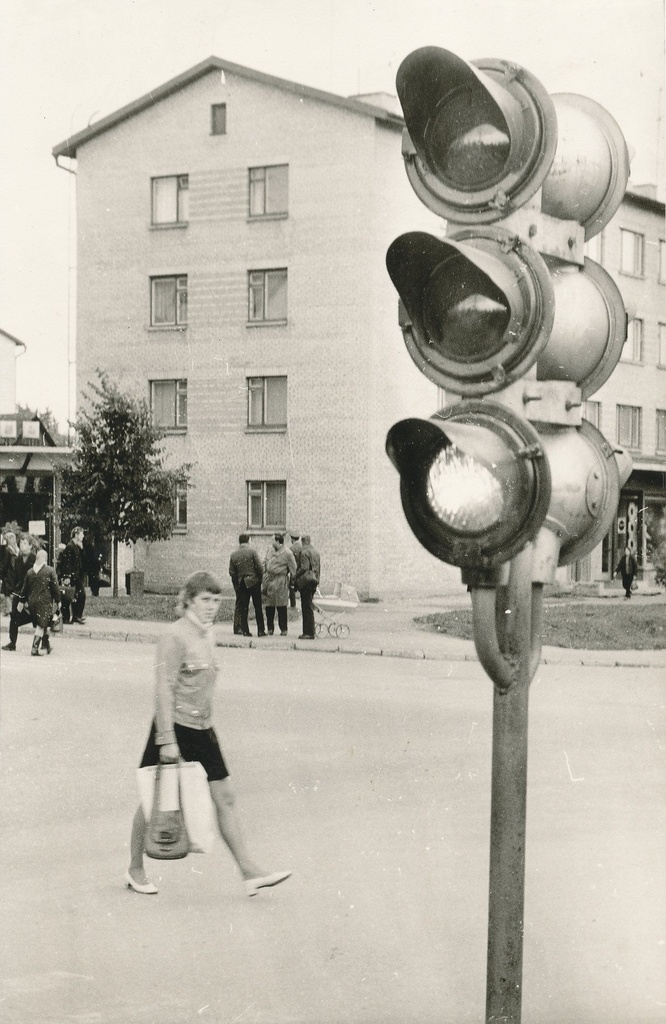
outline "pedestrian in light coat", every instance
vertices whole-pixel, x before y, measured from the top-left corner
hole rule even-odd
[[[276,534],[265,559],[262,592],[268,634],[273,636],[275,612],[277,608],[278,623],[281,635],[286,636],[288,631],[288,622],[287,605],[289,598],[289,580],[296,572],[296,561],[291,549],[284,544],[284,535]]]

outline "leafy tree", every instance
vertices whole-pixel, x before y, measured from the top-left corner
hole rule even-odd
[[[92,528],[98,536],[111,536],[113,548],[113,595],[118,594],[117,559],[119,542],[154,541],[168,539],[172,534],[174,519],[174,498],[176,483],[189,481],[190,464],[184,464],[174,469],[165,469],[166,454],[161,444],[163,434],[154,427],[147,403],[124,395],[105,373],[98,371],[99,383],[91,383],[85,395],[87,407],[77,418],[74,467],[63,473],[63,518]]]

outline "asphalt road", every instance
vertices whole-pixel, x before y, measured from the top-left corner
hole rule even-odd
[[[293,879],[248,901],[222,843],[210,854],[172,863],[146,861],[160,895],[141,897],[123,888],[131,817],[136,801],[134,770],[147,733],[152,702],[152,647],[145,644],[60,639],[51,658],[30,659],[27,645],[1,662],[2,828],[0,1019],[5,1024],[206,1024],[455,1024],[484,1021],[492,686],[477,663],[363,657],[359,655],[224,649],[217,705],[218,732],[231,769],[250,846],[267,869],[294,868]],[[666,803],[664,680],[660,669],[544,665],[538,672],[531,695],[523,1019],[526,1024],[656,1024],[666,1021],[664,812]]]

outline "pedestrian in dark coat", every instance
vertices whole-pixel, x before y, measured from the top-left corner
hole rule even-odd
[[[625,599],[630,599],[633,581],[638,569],[637,562],[631,551],[630,547],[626,545],[624,553],[615,570],[614,576],[620,574],[622,578],[622,584],[625,590]]]
[[[302,620],[303,632],[298,639],[315,639],[315,627],[313,599],[320,581],[320,555],[311,544],[310,535],[302,535],[302,547],[295,576],[295,582],[301,597]]]
[[[84,529],[76,525],[71,532],[71,538],[59,557],[57,566],[60,585],[68,590],[69,594],[63,590],[63,623],[71,622],[82,625],[85,621],[83,614],[86,600],[85,583],[86,573],[83,546]]]
[[[298,564],[302,545],[300,535],[292,530],[289,535],[290,539],[290,547],[297,566]],[[292,573],[289,584],[289,603],[292,608],[296,608],[296,599],[297,589],[294,581],[294,577]]]
[[[24,607],[19,611],[20,596],[22,592],[26,575],[35,562],[35,544],[32,537],[28,534],[22,534],[19,539],[18,554],[12,561],[5,579],[11,599],[11,607],[9,629],[9,641],[2,649],[8,651],[15,651],[18,638],[19,628],[31,621],[31,615]]]
[[[262,584],[262,594],[266,616],[266,622],[268,634],[273,636],[275,613],[277,609],[278,622],[281,635],[287,635],[288,629],[288,621],[287,604],[289,597],[289,579],[296,571],[296,562],[291,549],[284,544],[284,536],[276,533],[271,547],[267,553],[265,560]]]
[[[229,572],[236,596],[236,603],[234,617],[234,633],[239,633],[245,636],[251,636],[248,621],[248,613],[250,598],[253,602],[259,638],[266,635],[262,605],[261,586],[263,567],[259,553],[249,544],[249,535],[245,533],[239,535],[239,547],[230,555]]]
[[[55,570],[46,564],[46,553],[43,548],[37,551],[34,564],[26,574],[18,606],[19,610],[23,610],[23,606],[27,604],[35,630],[31,652],[32,656],[40,656],[40,644],[50,654],[52,649],[49,642],[47,630],[53,616],[53,606],[55,602],[58,614],[60,610],[61,595]]]

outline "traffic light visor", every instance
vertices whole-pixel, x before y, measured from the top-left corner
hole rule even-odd
[[[547,505],[544,500],[549,491],[548,467],[541,459],[537,433],[525,421],[519,423],[510,411],[485,403],[462,403],[428,420],[408,419],[396,424],[387,435],[387,453],[401,474],[401,496],[406,517],[416,536],[431,553],[453,565],[487,567],[499,565],[521,548],[543,519]]]
[[[480,395],[498,390],[525,372],[536,360],[547,341],[554,314],[552,279],[541,256],[528,246],[521,246],[500,229],[492,228],[468,229],[442,241],[424,232],[409,232],[396,239],[389,248],[385,263],[407,313],[400,321],[408,351],[419,369],[440,386],[461,394]]]
[[[461,221],[487,222],[503,215],[496,206],[520,205],[537,190],[551,165],[556,146],[556,119],[551,99],[537,80],[525,70],[502,60],[487,59],[469,64],[451,52],[437,47],[423,47],[408,55],[397,70],[396,87],[405,118],[408,136],[403,145],[408,175],[417,194],[435,213]]]

